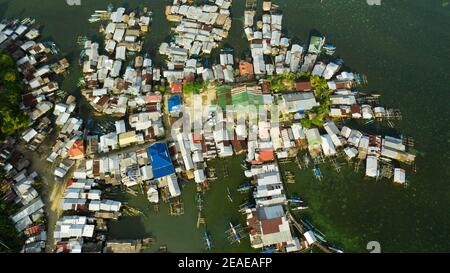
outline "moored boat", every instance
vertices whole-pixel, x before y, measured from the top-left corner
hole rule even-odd
[[[333,45],[328,43],[324,45],[323,48],[325,52],[325,54],[330,55],[330,56],[334,54],[336,50],[336,47]]]

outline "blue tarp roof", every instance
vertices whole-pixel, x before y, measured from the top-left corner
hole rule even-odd
[[[170,98],[169,97],[168,104],[169,112],[174,111],[178,111],[180,109],[181,103],[181,96],[179,95],[175,95]]]
[[[151,146],[147,150],[152,166],[153,174],[155,179],[156,179],[173,174],[175,172],[170,156],[167,145],[166,143],[156,143]]]

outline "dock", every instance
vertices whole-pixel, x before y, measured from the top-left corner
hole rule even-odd
[[[294,184],[295,182],[295,175],[290,171],[285,171],[284,174],[285,178],[286,177],[288,185],[289,184]]]
[[[333,166],[336,171],[337,172],[339,173],[341,169],[341,165],[337,162],[336,158],[332,158],[331,161],[331,162]]]
[[[172,202],[169,205],[169,215],[174,216],[179,216],[184,215],[184,203],[183,203],[179,200]]]
[[[224,177],[228,177],[229,175],[228,169],[228,165],[226,163],[225,165],[224,163],[223,168]]]
[[[383,117],[384,118],[388,120],[402,120],[402,114],[400,110],[399,109],[395,109],[391,108],[390,109],[386,109],[386,111]]]
[[[287,212],[287,215],[289,223],[297,229],[300,233],[301,234],[303,234],[307,232],[303,226],[299,223],[296,220],[292,215],[291,213]],[[312,245],[316,246],[324,252],[327,253],[332,253],[332,251],[317,241]]]
[[[200,211],[199,210],[197,221],[197,222],[196,226],[198,230],[200,227],[200,225],[204,225],[206,229],[206,221],[204,217]]]
[[[361,164],[362,161],[361,160],[357,160],[355,163],[354,167],[354,171],[356,172],[360,172],[359,171]]]
[[[404,136],[402,135],[401,137],[403,145],[410,147],[414,147],[415,145],[415,139],[413,137],[409,136]]]
[[[257,5],[257,0],[246,0],[246,10],[255,10]]]

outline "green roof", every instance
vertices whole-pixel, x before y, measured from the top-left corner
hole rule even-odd
[[[226,108],[226,106],[231,104],[231,86],[226,85],[222,85],[222,86],[217,87],[216,91],[217,97],[217,103],[224,111]]]
[[[323,37],[317,36],[311,36],[311,38],[308,52],[320,52],[323,39]]]
[[[263,98],[261,94],[256,94],[251,92],[245,91],[244,92],[240,92],[232,95],[232,102],[233,106],[241,105],[243,106],[254,105],[258,106],[263,104]]]

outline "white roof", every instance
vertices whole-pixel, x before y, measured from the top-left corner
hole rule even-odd
[[[406,174],[404,169],[399,168],[395,168],[394,171],[394,182],[398,183],[402,183],[402,184],[406,182]]]
[[[333,135],[339,135],[340,133],[339,129],[337,127],[333,121],[329,121],[324,124],[324,128],[327,132],[328,134]]]
[[[122,17],[125,11],[125,10],[126,9],[121,7],[117,9],[117,11],[111,13],[111,17],[109,18],[113,21],[111,22],[117,23],[122,22]]]
[[[174,174],[167,177],[168,183],[168,185],[169,191],[172,197],[176,197],[180,195],[181,195],[181,193],[178,182],[177,180],[178,180],[175,174]]]
[[[282,182],[278,172],[269,172],[265,173],[257,175],[257,182],[258,186],[268,185],[275,184],[281,184]]]
[[[126,60],[126,47],[124,46],[117,46],[116,49],[116,56],[115,54],[116,59]]]
[[[204,170],[202,169],[198,169],[194,171],[194,176],[196,184],[197,183],[201,183],[205,181],[206,179],[204,172]]]
[[[376,157],[374,156],[368,156],[366,162],[366,176],[372,177],[376,177],[378,174],[378,161]]]
[[[315,235],[313,231],[308,231],[303,234],[309,245],[310,245],[316,242],[317,240]]]
[[[123,120],[117,120],[116,122],[115,120],[115,125],[117,135],[118,134],[125,133],[126,131],[125,121]]]
[[[330,135],[326,134],[325,134],[321,136],[322,142],[322,148],[325,155],[326,156],[331,156],[336,154],[336,150]]]
[[[22,139],[23,137],[24,141],[28,143],[29,142],[38,134],[38,132],[32,128],[30,129],[23,134],[22,135]]]
[[[358,151],[353,147],[348,147],[344,149],[344,151],[348,157],[348,158],[352,159],[351,158],[355,157],[358,153]]]
[[[312,144],[313,142],[317,141],[321,142],[321,137],[318,128],[310,128],[312,129],[307,129],[305,132],[308,143]]]

